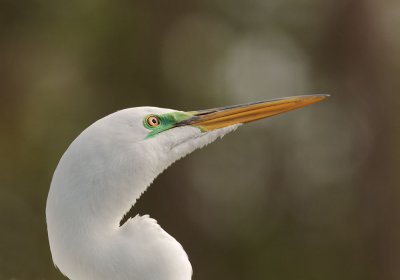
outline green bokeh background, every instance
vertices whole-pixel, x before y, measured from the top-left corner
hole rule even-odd
[[[149,214],[158,220],[162,227],[181,242],[189,255],[194,269],[193,279],[258,279],[391,280],[400,279],[400,95],[400,35],[400,2],[392,0],[288,0],[122,1],[96,1],[0,0],[0,279],[65,279],[52,264],[47,238],[45,219],[45,205],[52,174],[62,153],[79,133],[98,118],[123,108],[148,105],[185,110],[193,110],[286,96],[317,93],[330,93],[332,98],[311,107],[242,127],[238,131],[176,163],[159,177],[130,213]]]

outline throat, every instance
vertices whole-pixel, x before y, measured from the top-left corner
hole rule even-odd
[[[139,214],[137,210],[136,209],[136,204],[138,203],[136,203],[131,206],[131,207],[123,216],[119,223],[119,227],[121,227],[131,218],[132,218],[138,214]]]
[[[151,190],[155,187],[151,188],[148,188],[138,197],[136,201],[133,201],[132,204],[122,217],[119,223],[119,227],[122,227],[129,219],[133,218],[138,215],[140,215],[140,213],[139,213],[141,209],[148,209],[150,204],[146,202],[148,201],[146,200],[151,200],[150,196],[151,196]],[[150,191],[150,195],[145,195]],[[145,198],[149,196],[149,199]]]

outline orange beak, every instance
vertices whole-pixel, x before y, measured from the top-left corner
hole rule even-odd
[[[307,95],[303,96],[290,97],[266,101],[256,102],[244,104],[211,109],[192,112],[187,112],[194,116],[177,124],[177,126],[186,125],[190,125],[198,127],[203,131],[209,131],[240,123],[245,123],[254,121],[269,117],[313,104],[323,100],[330,95]]]

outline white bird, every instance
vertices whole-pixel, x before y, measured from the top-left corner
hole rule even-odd
[[[62,157],[54,173],[47,201],[46,214],[49,242],[54,263],[64,275],[73,280],[190,280],[192,276],[192,268],[187,255],[181,245],[158,225],[156,221],[147,215],[131,218],[120,227],[121,219],[157,176],[173,162],[236,129],[240,124],[264,118],[308,105],[324,99],[327,95],[312,95],[279,99],[200,111],[185,112],[153,107],[139,107],[122,110],[102,118],[83,131],[72,143]]]

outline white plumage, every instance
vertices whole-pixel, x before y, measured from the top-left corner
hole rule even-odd
[[[190,280],[192,275],[192,267],[184,250],[180,244],[159,226],[155,220],[146,215],[133,217],[120,227],[120,222],[124,215],[161,172],[175,161],[197,149],[236,129],[240,124],[264,118],[308,105],[324,99],[323,95],[294,97],[193,112],[184,112],[153,107],[140,107],[123,110],[110,115],[94,123],[80,134],[73,142],[61,158],[53,177],[47,201],[46,214],[49,242],[54,263],[69,279],[77,280]]]
[[[70,146],[61,159],[54,174],[47,202],[46,213],[50,246],[54,262],[65,275],[74,280],[128,279],[147,280],[191,280],[192,269],[187,256],[181,245],[158,225],[155,220],[147,216],[137,216],[129,220],[120,228],[119,223],[123,216],[157,176],[174,161],[232,131],[237,125],[202,133],[197,127],[183,126],[168,130],[151,139],[145,139],[148,132],[143,125],[143,119],[146,115],[155,114],[159,115],[172,112],[172,110],[149,107],[139,107],[119,111],[96,122],[80,134]]]

